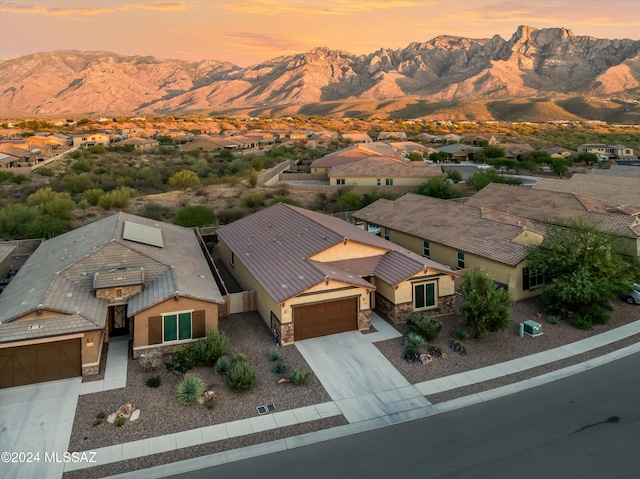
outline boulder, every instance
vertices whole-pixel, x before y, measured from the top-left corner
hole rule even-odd
[[[129,419],[132,422],[138,419],[140,415],[141,412],[140,409],[135,409],[132,413]]]
[[[280,378],[277,383],[278,385],[289,384],[291,383],[291,380],[288,378]]]

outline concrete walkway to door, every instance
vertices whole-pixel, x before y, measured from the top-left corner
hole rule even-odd
[[[374,313],[372,317],[372,324],[377,332],[365,334],[355,331],[294,342],[301,353],[332,399],[350,423],[356,422],[420,408],[430,405],[429,401],[395,369],[384,356],[372,343],[399,336],[398,332]]]

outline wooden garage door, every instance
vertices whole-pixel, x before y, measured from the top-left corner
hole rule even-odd
[[[357,329],[357,317],[358,313],[357,302],[357,297],[343,300],[319,303],[306,306],[302,306],[294,307],[294,340],[300,340],[349,331]]]
[[[4,388],[81,376],[81,345],[80,338],[72,339],[41,344],[6,348],[0,349],[0,388]]]

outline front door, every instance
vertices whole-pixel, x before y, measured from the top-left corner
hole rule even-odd
[[[127,306],[125,305],[110,306],[110,336],[115,336],[126,335],[130,334],[129,327],[129,319],[126,314]]]

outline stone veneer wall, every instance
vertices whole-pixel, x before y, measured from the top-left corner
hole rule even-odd
[[[82,369],[82,376],[84,377],[88,376],[97,375],[99,371],[99,364],[95,364],[97,365],[87,366],[83,366]]]
[[[375,308],[378,313],[384,316],[395,324],[406,321],[406,319],[413,311],[413,303],[392,304],[387,298],[380,295],[376,292]],[[429,315],[437,316],[455,313],[455,295],[438,297],[438,308],[426,310]]]
[[[146,354],[152,351],[156,350],[160,351],[163,355],[172,353],[175,349],[180,349],[189,344],[195,343],[197,341],[202,338],[198,338],[192,340],[188,342],[184,342],[179,344],[170,344],[166,345],[160,344],[133,350],[133,358],[138,359],[142,354]]]
[[[371,309],[365,310],[360,310],[358,314],[358,330],[363,331],[368,331],[371,326]]]
[[[280,329],[280,344],[283,345],[292,344],[294,341],[294,327],[293,323],[284,323],[286,324],[281,324]]]

